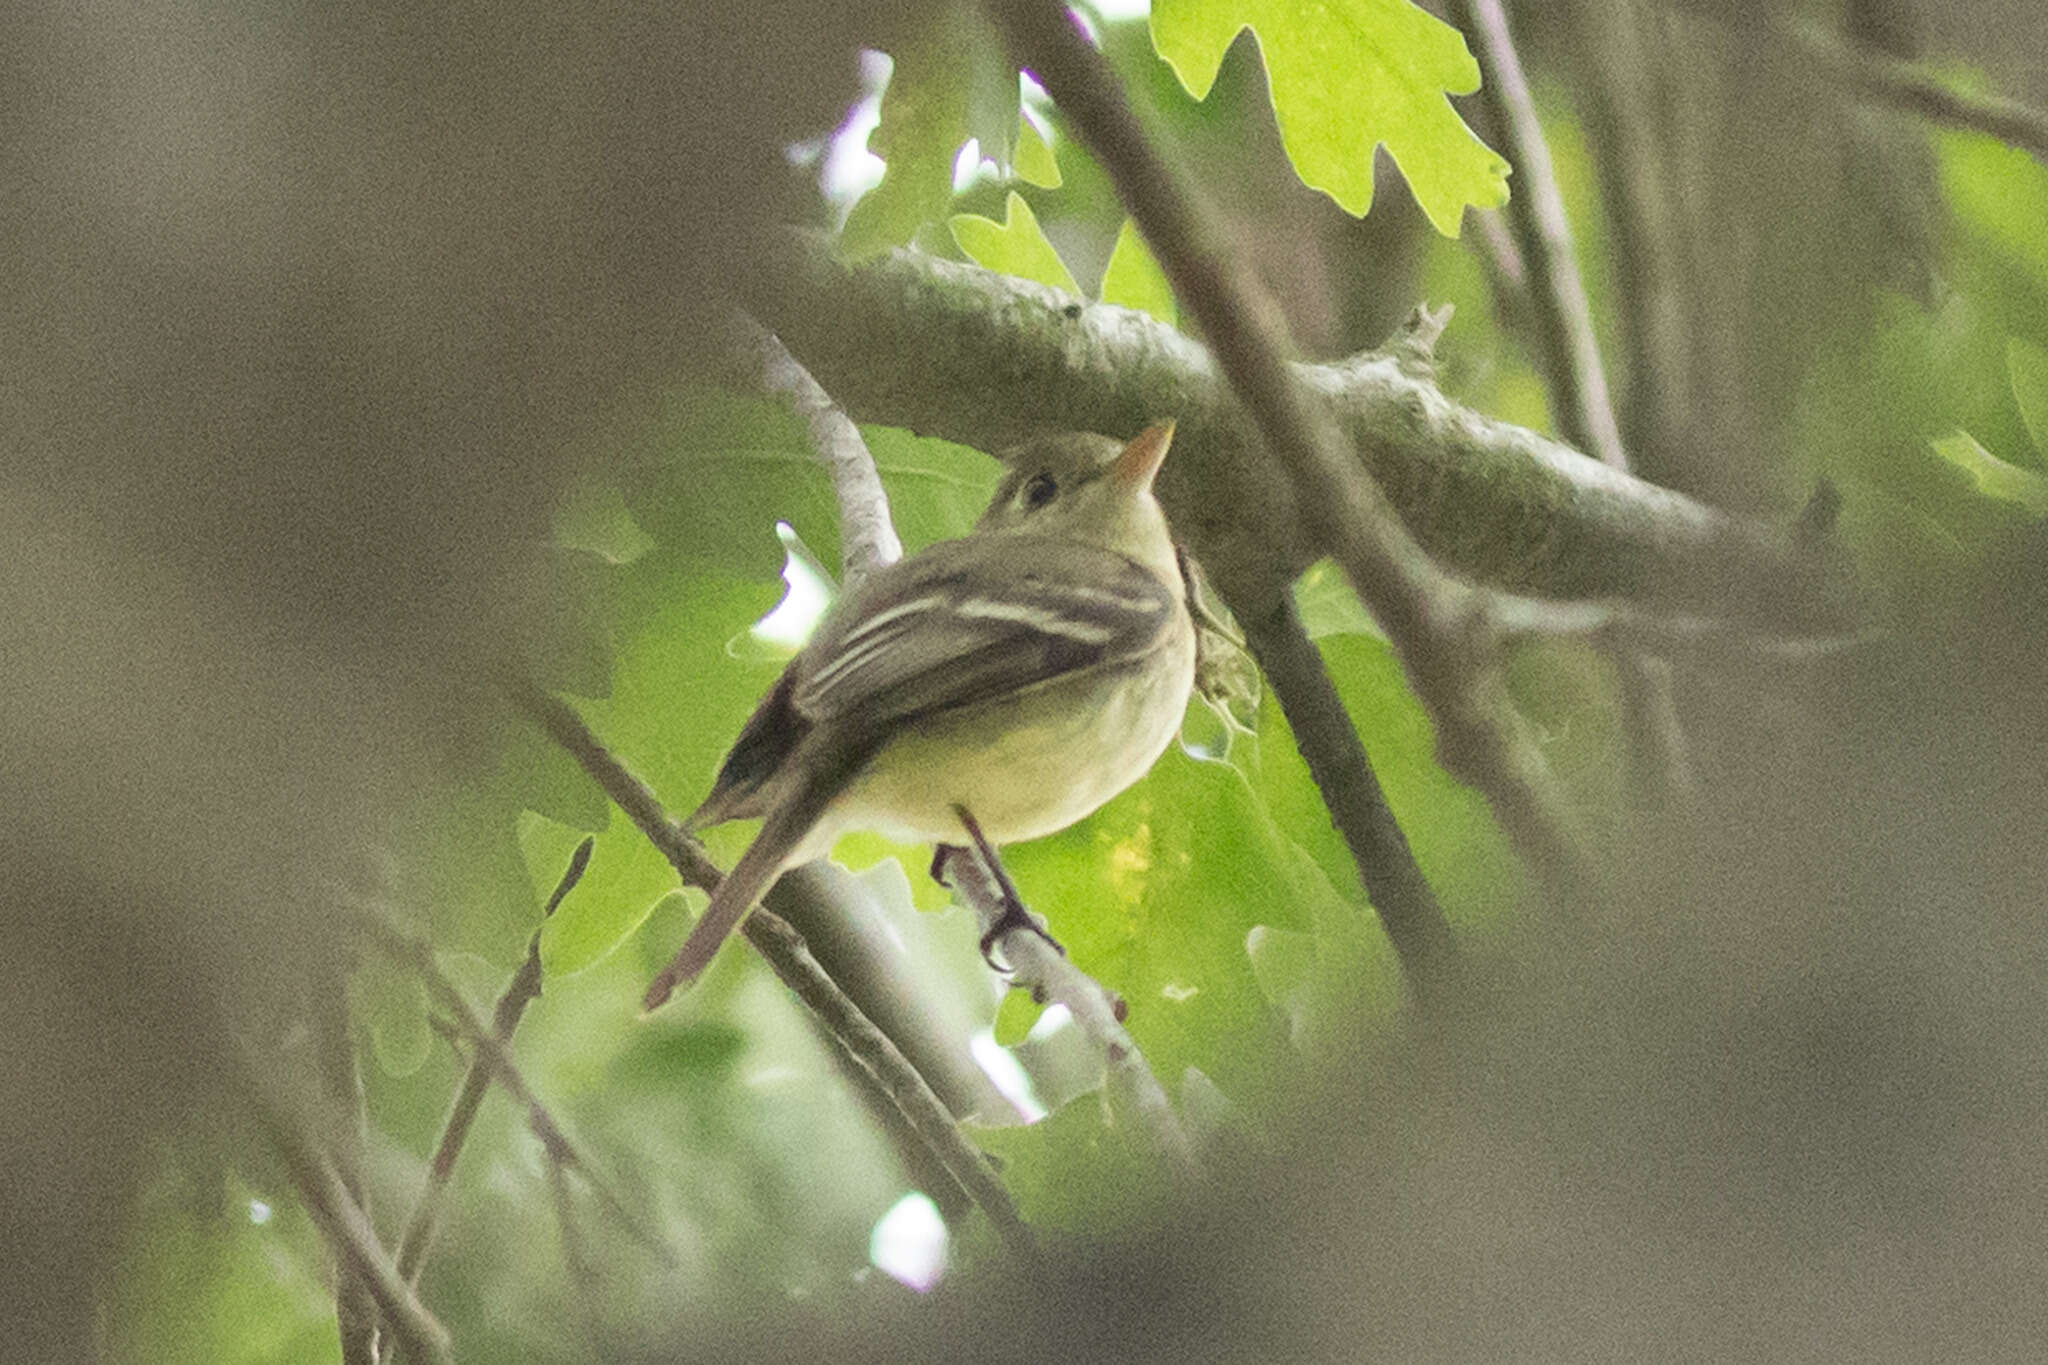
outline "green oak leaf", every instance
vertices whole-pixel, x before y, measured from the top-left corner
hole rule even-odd
[[[1058,188],[1063,181],[1056,157],[1048,140],[1028,117],[1020,115],[1018,134],[1014,156],[1014,174],[1017,179],[1044,189]]]
[[[1992,454],[1967,433],[1957,432],[1934,440],[1931,444],[1936,454],[1968,475],[1979,492],[1988,497],[2017,504],[2036,516],[2048,515],[2048,478],[2013,465]]]
[[[955,243],[977,264],[997,272],[1041,283],[1077,296],[1082,293],[1072,275],[1042,231],[1030,207],[1020,194],[1012,190],[1008,195],[1003,223],[976,215],[954,215],[948,222]]]
[[[1385,144],[1433,224],[1446,236],[1457,236],[1465,207],[1494,208],[1506,201],[1508,162],[1477,139],[1446,98],[1478,89],[1480,70],[1457,31],[1406,0],[1156,0],[1149,21],[1155,47],[1194,98],[1206,98],[1226,49],[1245,27],[1255,31],[1268,70],[1273,104],[1286,150],[1302,180],[1357,216],[1368,212],[1373,194],[1373,147]]]
[[[970,1128],[975,1143],[1002,1163],[1003,1179],[1024,1218],[1036,1226],[1072,1232],[1099,1231],[1133,1221],[1169,1193],[1164,1166],[1136,1123],[1122,1115],[1111,1115],[1100,1092],[1080,1095],[1040,1122],[1027,1126]]]
[[[1103,277],[1100,294],[1100,301],[1142,311],[1173,327],[1178,325],[1177,307],[1170,286],[1157,262],[1131,220],[1126,219],[1120,230]]]
[[[951,6],[934,26],[898,52],[868,148],[887,164],[882,180],[855,204],[842,231],[840,250],[853,261],[908,242],[920,226],[943,217],[952,202],[954,162],[969,138],[977,140],[981,155],[995,161],[1000,173],[1008,174],[1019,132],[1020,96],[1016,70],[972,6]]]

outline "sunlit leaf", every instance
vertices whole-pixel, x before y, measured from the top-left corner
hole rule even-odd
[[[1014,159],[1014,173],[1017,179],[1044,189],[1058,188],[1063,182],[1057,159],[1049,143],[1030,117],[1021,115]]]
[[[1979,492],[1988,497],[2017,504],[2036,515],[2048,515],[2048,478],[2010,464],[1992,454],[1967,433],[1958,432],[1933,440],[1932,446],[1936,454],[1968,475]]]
[[[1277,120],[1289,156],[1303,182],[1328,194],[1348,212],[1363,215],[1372,204],[1374,146],[1385,144],[1432,223],[1447,236],[1457,236],[1465,207],[1494,208],[1506,201],[1508,162],[1479,141],[1446,98],[1478,89],[1480,70],[1456,30],[1404,0],[1159,0],[1150,13],[1155,48],[1198,100],[1207,96],[1225,51],[1244,27],[1255,31],[1267,66]]]
[[[853,206],[841,235],[841,251],[855,260],[908,241],[921,225],[943,218],[952,201],[954,163],[969,138],[977,140],[981,156],[995,161],[1000,174],[1008,174],[1019,125],[1019,90],[1016,71],[971,5],[950,5],[925,33],[894,53],[894,67],[880,105],[880,122],[868,147],[887,164],[881,182]]]
[[[1081,291],[1063,261],[1044,235],[1030,207],[1020,194],[1012,190],[1007,197],[1003,223],[975,215],[956,215],[948,221],[955,242],[975,262],[990,270],[1044,284],[1079,297]]]

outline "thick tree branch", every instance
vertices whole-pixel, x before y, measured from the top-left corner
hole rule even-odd
[[[1036,1247],[1002,1184],[921,1074],[820,968],[795,930],[766,907],[756,907],[740,930],[781,979],[817,1017],[863,1075],[888,1096],[967,1197],[980,1207],[1008,1246],[1029,1258]],[[673,820],[648,788],[613,756],[568,706],[524,682],[505,683],[512,702],[577,761],[668,860],[685,883],[710,892],[723,875],[695,841]]]
[[[1319,556],[1294,494],[1204,348],[1188,336],[1136,311],[1082,301],[1036,284],[904,249],[848,266],[818,237],[792,232],[767,250],[768,267],[748,281],[749,303],[838,401],[860,418],[992,450],[1054,430],[1136,431],[1163,412],[1176,414],[1174,456],[1161,471],[1158,490],[1175,528],[1227,597],[1266,605]],[[1340,425],[1355,467],[1372,473],[1423,546],[1440,561],[1473,579],[1541,596],[1619,598],[1799,629],[1838,629],[1849,614],[1827,563],[1788,533],[1727,514],[1600,464],[1535,432],[1484,417],[1445,398],[1411,347],[1292,368],[1308,400]]]

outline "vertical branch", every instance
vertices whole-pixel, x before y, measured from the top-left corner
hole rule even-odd
[[[362,1175],[365,1153],[365,1097],[351,1028],[346,976],[338,964],[314,984],[316,1053],[324,1098],[334,1118],[333,1169],[344,1194],[368,1217],[369,1206]],[[336,1258],[336,1310],[343,1365],[375,1365],[378,1347],[378,1313],[370,1287],[354,1264],[348,1258]]]
[[[1319,651],[1302,626],[1291,595],[1283,593],[1270,612],[1240,617],[1249,645],[1282,708],[1298,747],[1359,870],[1361,878],[1419,1002],[1430,1007],[1452,985],[1457,969],[1457,948],[1444,914],[1385,798],[1360,738],[1331,682]]]
[[[1563,439],[1623,472],[1630,466],[1613,407],[1563,201],[1548,148],[1508,25],[1503,0],[1455,0],[1454,13],[1476,50],[1483,73],[1482,99],[1518,173],[1519,187],[1506,209],[1525,275],[1536,354]],[[1693,781],[1688,746],[1677,716],[1669,665],[1662,660],[1632,655],[1619,658],[1619,677],[1631,788],[1640,807],[1677,810],[1690,803]]]
[[[1455,0],[1454,14],[1476,51],[1483,75],[1481,98],[1517,172],[1516,188],[1507,211],[1526,276],[1538,344],[1536,351],[1562,438],[1619,470],[1628,468],[1561,195],[1528,85],[1509,34],[1503,0]]]

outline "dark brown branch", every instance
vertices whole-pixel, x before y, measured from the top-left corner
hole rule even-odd
[[[1012,1251],[1034,1256],[1035,1245],[1002,1184],[923,1077],[815,962],[800,936],[779,915],[758,906],[742,924],[741,931],[783,982],[809,1007],[853,1063],[885,1093],[963,1191],[981,1209]],[[506,689],[514,704],[583,766],[586,771],[674,867],[684,882],[710,893],[723,875],[698,845],[668,814],[649,789],[608,751],[569,706],[523,682],[507,682]]]
[[[1918,65],[1890,57],[1872,48],[1851,48],[1809,26],[1787,23],[1773,30],[1811,62],[1822,75],[1866,97],[1944,125],[1990,135],[2048,164],[2048,112],[2000,96],[1959,91]]]
[[[1363,744],[1328,675],[1320,654],[1302,626],[1291,595],[1284,595],[1269,613],[1241,619],[1249,645],[1284,712],[1296,743],[1359,870],[1361,879],[1419,1001],[1432,1009],[1455,982],[1459,953],[1442,909],[1384,795]]]
[[[1157,151],[1126,103],[1105,59],[1086,41],[1058,0],[1004,0],[991,6],[1014,56],[1035,74],[1107,173],[1168,277],[1180,304],[1202,329],[1221,368],[1292,483],[1297,508],[1316,545],[1332,554],[1394,646],[1436,726],[1443,766],[1484,794],[1504,830],[1558,908],[1575,910],[1602,898],[1600,878],[1568,804],[1508,700],[1499,660],[1480,631],[1477,594],[1440,570],[1410,536],[1377,484],[1351,460],[1340,430],[1327,409],[1309,401],[1286,362],[1290,349],[1277,307],[1228,246],[1220,225]]]
[[[453,1101],[429,1169],[427,1181],[401,1239],[397,1268],[408,1284],[417,1287],[427,1254],[438,1231],[445,1196],[462,1149],[492,1079],[493,1069],[487,1057],[476,1055]],[[538,927],[529,942],[526,958],[493,1006],[492,1033],[501,1044],[509,1044],[527,1005],[541,993],[540,931]],[[550,917],[581,878],[588,864],[595,840],[587,837],[578,845],[560,881],[543,908],[543,921]]]

